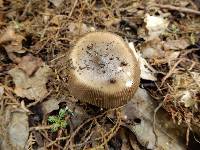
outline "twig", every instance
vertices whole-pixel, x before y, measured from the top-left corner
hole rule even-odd
[[[19,18],[21,20],[23,20],[25,17],[29,7],[30,7],[30,6],[32,2],[32,0],[29,0],[29,1],[25,7],[25,8],[22,14]]]
[[[163,101],[160,103],[159,104],[155,109],[154,111],[153,122],[153,131],[156,139],[155,144],[157,147],[158,143],[158,136],[156,132],[156,114],[158,110],[162,107],[163,103]]]
[[[52,140],[46,135],[42,132],[39,133],[42,134],[42,135],[47,141],[52,142]],[[56,143],[52,144],[58,148],[62,149],[64,148]],[[45,147],[46,149],[46,146]]]
[[[35,130],[33,131],[39,130],[43,130],[52,128],[51,127],[51,125],[47,126],[40,126],[32,127],[31,126],[30,131],[32,131]]]
[[[186,51],[182,54],[181,55],[182,57],[188,55],[190,53],[195,52],[193,51],[198,51],[200,49],[198,48],[191,48],[193,49],[184,50]]]
[[[87,144],[92,142],[89,141],[94,133],[94,131],[91,131],[88,136],[85,140],[84,142],[74,145],[73,147],[78,149],[78,147],[81,148],[81,147],[86,145]]]
[[[200,145],[200,142],[196,137],[192,131],[193,135],[193,136],[196,142],[198,142]]]
[[[186,132],[186,144],[188,147],[189,141],[190,129],[190,125],[189,124]]]
[[[78,2],[78,0],[76,0],[74,3],[74,4],[68,16],[69,19],[72,15],[76,6]]]
[[[116,134],[119,129],[121,125],[121,120],[122,122],[121,118],[122,120],[121,113],[116,110],[115,109],[117,115],[117,119],[113,128],[108,132],[104,135],[105,136],[101,138],[103,138],[103,143],[100,145],[96,147],[89,149],[92,150],[101,149],[101,147],[105,146],[108,142],[108,140],[109,142],[111,138]]]
[[[176,68],[179,64],[180,63],[185,59],[178,59],[180,60],[176,62],[174,66],[170,69],[166,76],[162,79],[162,82],[160,86],[161,88],[166,80],[167,79],[172,75]]]
[[[72,139],[73,137],[74,139],[74,137],[79,131],[82,127],[94,119],[94,118],[90,118],[84,122],[73,132],[68,141],[66,141],[66,143],[64,147],[64,150],[65,150],[69,149],[67,147],[70,143]],[[97,116],[96,118],[98,118],[104,115],[104,114]]]
[[[66,54],[64,54],[51,60],[51,62],[57,61],[58,60],[66,56]]]
[[[56,143],[58,141],[65,140],[69,138],[69,135],[68,137],[64,137],[56,138],[56,140],[49,143],[46,147],[46,148],[50,147]]]
[[[73,139],[83,126],[84,126],[88,123],[94,120],[95,119],[97,119],[105,115],[109,112],[111,112],[115,110],[118,110],[116,109],[110,109],[105,112],[97,116],[90,118],[84,122],[78,127],[76,129],[71,135],[70,137],[66,142],[64,148],[64,150],[67,150],[69,145],[70,143],[71,145],[71,140]],[[105,136],[109,136],[110,132],[109,131],[106,135],[105,133]],[[113,132],[112,130],[111,133]]]
[[[183,7],[178,7],[170,5],[156,4],[154,4],[150,6],[152,6],[159,7],[163,9],[175,10],[181,12],[193,14],[198,15],[200,15],[200,11],[195,10]]]

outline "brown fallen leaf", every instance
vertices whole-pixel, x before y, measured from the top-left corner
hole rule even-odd
[[[143,47],[142,48],[142,53],[144,58],[154,59],[157,58],[162,58],[164,57],[164,53],[161,42],[160,38],[155,38],[152,40],[146,41]]]
[[[58,7],[62,4],[64,0],[49,0],[54,6]]]
[[[121,149],[123,150],[127,150],[131,149],[129,142],[129,136],[128,138],[127,133],[125,129],[126,128],[120,128],[122,129],[118,129],[120,130],[118,131],[122,142],[121,145]],[[135,141],[137,141],[136,138]]]
[[[129,134],[129,138],[130,144],[132,148],[132,149],[137,150],[142,150],[139,146],[137,142],[137,141],[136,137],[132,134]]]
[[[50,24],[53,25],[59,26],[60,25],[62,20],[63,20],[64,16],[62,15],[56,15],[50,20]]]
[[[8,27],[0,36],[0,45],[2,45],[5,49],[8,55],[8,56],[13,62],[18,63],[19,63],[20,59],[20,58],[15,55],[15,53],[23,53],[26,51],[22,50],[22,40],[24,40],[24,37],[22,35],[16,34],[14,28],[10,27]]]
[[[129,121],[125,126],[126,127],[132,131],[141,145],[149,149],[154,149],[158,148],[163,149],[169,149],[184,150],[185,148],[184,143],[183,145],[185,129],[183,126],[179,126],[173,123],[173,121],[171,120],[166,112],[160,108],[156,114],[155,119],[155,123],[153,119],[155,110],[159,108],[156,106],[155,102],[150,96],[146,90],[138,88],[138,89],[133,98],[129,103],[122,108],[122,112],[123,112],[125,116],[123,117],[126,118],[128,122]]]
[[[0,44],[4,44],[4,48],[6,49],[7,53],[15,52],[18,53],[23,53],[26,52],[22,50],[22,41],[24,38],[23,36],[15,33],[15,31],[12,27],[8,27],[0,36]],[[9,42],[11,43],[6,43]]]
[[[104,23],[106,27],[111,27],[112,25],[116,25],[117,24],[122,20],[118,18],[110,18],[112,19],[105,20]]]
[[[154,65],[156,65],[167,64],[167,62],[169,66],[173,66],[176,62],[176,60],[179,56],[180,55],[180,51],[177,51],[172,50],[168,51],[165,51],[165,57],[160,59],[155,59],[154,61]]]
[[[27,113],[22,112],[18,111],[14,111],[16,112],[12,112],[10,118],[11,116],[11,119],[9,123],[8,130],[8,135],[9,141],[13,147],[21,149],[24,149],[26,145],[27,139],[28,141],[29,130],[28,117]]]
[[[0,44],[14,40],[15,32],[12,28],[9,28],[3,32],[0,36]]]
[[[68,25],[69,32],[75,35],[80,34],[84,34],[88,32],[95,31],[95,28],[87,25],[83,23],[80,24],[78,23],[73,22]]]
[[[35,57],[30,54],[28,55],[27,55],[21,58],[20,63],[19,62],[18,67],[22,69],[28,76],[31,76],[43,63],[41,58]]]
[[[14,106],[8,106],[7,108],[6,106],[3,112],[0,116],[1,125],[0,126],[0,131],[1,129],[0,136],[0,149],[3,150],[18,150],[27,149],[24,147],[26,147],[29,134],[29,130],[28,113],[23,111],[23,110]]]
[[[190,44],[189,40],[185,39],[181,38],[183,39],[173,40],[169,40],[163,43],[164,50],[181,50],[187,48]]]
[[[16,35],[15,38],[15,40],[12,40],[10,44],[3,47],[6,49],[7,53],[15,52],[18,53],[23,53],[26,51],[22,50],[22,41],[24,38],[24,37],[20,35]]]
[[[24,71],[17,67],[14,68],[9,71],[9,73],[13,78],[13,80],[15,84],[15,88],[14,93],[15,91],[16,95],[21,97],[25,97],[31,100],[35,100],[38,101],[43,99],[47,96],[48,92],[46,88],[46,84],[49,76],[51,72],[51,70],[48,65],[43,65],[37,70],[33,76],[29,77]]]
[[[58,110],[59,108],[59,103],[61,102],[55,99],[50,99],[46,101],[41,104],[41,105],[43,112],[45,115],[55,110]]]

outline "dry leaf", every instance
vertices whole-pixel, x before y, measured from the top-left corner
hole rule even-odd
[[[8,28],[7,30],[3,32],[0,36],[0,44],[11,41],[15,39],[14,36],[15,38],[15,32],[12,28]]]
[[[11,42],[9,43],[4,45],[5,50],[6,48],[7,53],[11,53],[14,52],[18,53],[22,53],[26,52],[22,50],[22,41],[24,38],[23,36],[16,34],[13,28],[12,27],[8,27],[10,28],[7,28],[7,30],[1,34],[0,39],[0,44],[6,43],[7,42]]]
[[[59,103],[61,102],[55,99],[50,99],[46,101],[41,104],[42,108],[43,111],[45,115],[55,110],[58,110],[59,108]]]
[[[164,57],[164,53],[161,42],[160,38],[155,38],[155,39],[145,42],[145,45],[143,49],[142,48],[142,53],[145,59],[146,58],[154,59],[156,58],[160,58]]]
[[[82,122],[87,119],[91,117],[86,113],[86,109],[85,111],[82,107],[78,106],[77,105],[74,109],[70,108],[70,105],[69,108],[71,110],[73,110],[73,114],[74,114],[71,121],[74,129],[81,125]]]
[[[155,148],[156,139],[155,135],[153,131],[153,128],[151,122],[142,119],[140,123],[141,124],[137,124],[133,126],[130,127],[132,128],[130,128],[132,132],[136,135],[136,137],[140,144],[144,146],[148,149],[155,149],[156,147]]]
[[[175,60],[179,57],[180,53],[180,51],[165,51],[165,56],[163,58],[157,59],[154,60],[154,65],[157,64],[155,65],[167,64],[167,62],[169,66],[173,66],[176,62]]]
[[[6,49],[7,53],[15,52],[18,53],[25,53],[24,49],[23,51],[22,48],[22,41],[24,38],[24,37],[20,35],[16,35],[18,36],[15,36],[15,40],[11,41],[11,43],[3,47]]]
[[[108,20],[106,20],[104,21],[104,25],[109,28],[110,27],[113,25],[119,24],[118,23],[122,20],[118,18],[112,18]]]
[[[172,149],[181,150],[185,149],[183,145],[180,140],[181,138],[179,137],[184,137],[184,133],[187,131],[182,127],[174,124],[172,120],[170,120],[168,114],[160,108],[156,116],[155,128],[158,139],[157,144],[156,146],[156,136],[155,136],[153,124],[154,112],[157,107],[154,100],[149,96],[146,90],[139,88],[138,89],[135,94],[131,101],[126,105],[123,108],[123,112],[126,117],[129,124],[124,125],[129,128],[135,135],[139,143],[145,147],[149,149],[155,149],[159,147],[159,148],[164,149]]]
[[[199,93],[200,77],[200,73],[196,72],[190,72],[190,74],[188,74],[184,72],[181,73],[173,75],[173,89],[170,94],[171,95],[171,99],[176,102],[181,102],[179,103],[184,104],[185,107],[192,107],[194,112],[195,109],[199,110],[198,109],[198,104],[197,106],[198,96],[195,96]]]
[[[124,150],[130,150],[131,149],[130,146],[128,136],[127,136],[125,128],[121,128],[121,130],[120,128],[118,132],[119,132],[120,139],[122,140],[120,140],[122,144],[121,145],[121,149]]]
[[[133,134],[129,134],[129,138],[130,144],[133,150],[142,150],[142,148],[140,148],[140,147],[135,136]]]
[[[169,40],[163,43],[164,50],[179,50],[186,49],[190,44],[189,40],[185,39],[179,39],[177,40]]]
[[[41,59],[37,57],[35,57],[29,54],[30,55],[27,55],[21,58],[20,63],[19,62],[18,67],[22,69],[28,76],[30,76],[43,64],[42,59]]]
[[[83,24],[77,23],[70,23],[68,27],[69,31],[70,32],[76,35],[77,34],[83,34],[88,32],[95,31],[95,28],[93,27],[88,27],[86,24],[82,23]]]
[[[60,25],[62,20],[63,20],[64,16],[62,15],[55,15],[50,21],[51,25],[54,25],[59,26]]]
[[[173,60],[177,59],[180,54],[180,51],[167,51],[165,54],[166,58],[168,61],[169,62],[173,61]]]
[[[23,53],[26,51],[22,50],[22,41],[24,38],[23,36],[16,34],[13,28],[12,27],[8,27],[0,36],[0,43],[5,49],[8,55],[8,56],[13,62],[18,63],[19,63],[20,59],[20,58],[15,55],[14,52],[19,53]]]
[[[140,67],[141,72],[140,77],[143,79],[147,80],[156,81],[157,79],[155,75],[156,71],[153,67],[152,68],[150,64],[148,64],[148,63],[142,56],[140,53],[141,52],[136,52],[135,48],[132,42],[128,44],[130,45],[129,46],[135,55],[137,60],[138,60]]]
[[[61,3],[63,3],[64,0],[48,0],[55,5],[57,7],[59,7]]]
[[[182,91],[181,94],[182,95],[180,99],[180,103],[181,101],[183,103],[185,107],[190,107],[195,105],[196,104],[196,100],[192,97],[192,95],[190,91]]]
[[[21,149],[24,149],[27,141],[28,140],[29,130],[28,117],[27,113],[22,112],[18,111],[14,111],[16,112],[12,112],[10,118],[12,119],[9,122],[8,131],[8,135],[9,141],[13,147]]]
[[[189,75],[184,72],[183,72],[179,74],[174,74],[173,77],[173,88],[174,86],[175,90],[182,89],[192,89],[194,92],[195,90],[198,91],[198,87],[200,84],[200,73],[198,72],[191,72],[190,71],[191,75]],[[191,76],[192,74],[192,78]]]
[[[48,92],[46,88],[46,84],[49,76],[51,72],[51,69],[46,65],[44,65],[39,68],[32,77],[30,77],[22,70],[16,67],[16,68],[10,70],[9,73],[13,78],[14,84],[15,82],[15,88],[14,92],[15,92],[17,96],[24,97],[25,97],[31,100],[36,100],[38,101],[43,99],[47,96]]]
[[[169,22],[161,16],[151,16],[148,14],[147,13],[145,18],[146,26],[146,27],[148,31],[149,37],[150,40],[155,38],[162,34],[163,33],[164,33],[168,26]]]

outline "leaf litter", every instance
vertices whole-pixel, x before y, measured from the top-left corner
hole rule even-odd
[[[17,67],[10,70],[9,73],[13,78],[14,84],[15,82],[15,87],[14,91],[16,95],[21,97],[23,98],[25,97],[30,100],[40,101],[44,99],[47,96],[48,92],[46,88],[46,84],[48,80],[48,76],[50,75],[51,71],[51,69],[46,65],[44,65],[39,68],[38,69],[33,76],[29,77],[29,74],[27,74],[21,69]]]
[[[147,148],[158,149],[162,148],[167,149],[179,149],[194,148],[198,143],[200,135],[199,100],[199,50],[200,44],[199,37],[199,6],[197,1],[159,1],[159,5],[155,0],[143,1],[122,1],[118,0],[100,1],[72,1],[62,0],[56,1],[52,0],[46,1],[9,1],[0,1],[0,26],[0,93],[0,122],[0,149],[8,149],[7,144],[15,145],[16,141],[12,138],[21,140],[21,147],[28,149],[129,149],[143,149]],[[141,86],[143,90],[139,89],[139,94],[128,104],[120,109],[105,110],[81,103],[69,94],[67,81],[70,62],[67,58],[68,51],[82,34],[92,31],[103,31],[113,32],[123,37],[128,42],[130,47],[136,55],[140,63],[141,75]],[[67,108],[74,113],[66,113],[62,120],[68,124],[52,133],[48,120],[49,116],[57,116],[60,110]],[[9,120],[7,125],[2,121],[6,115],[5,111],[12,112],[9,107],[18,109],[23,116],[20,120],[18,111],[13,113],[15,120]],[[18,119],[16,127],[20,127],[23,133],[17,132],[13,125]],[[12,131],[6,127],[9,123],[13,127]],[[13,135],[9,137],[3,133],[9,132]],[[27,123],[21,125],[22,120]]]

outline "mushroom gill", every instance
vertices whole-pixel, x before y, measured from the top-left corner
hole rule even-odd
[[[69,76],[69,89],[72,95],[76,98],[83,102],[86,102],[100,107],[107,108],[115,108],[123,105],[127,103],[133,96],[135,92],[139,85],[140,79],[140,71],[138,63],[135,56],[131,50],[121,37],[112,33],[106,32],[90,32],[85,35],[79,39],[74,47],[70,52],[69,57],[71,60],[73,67],[70,71]]]

